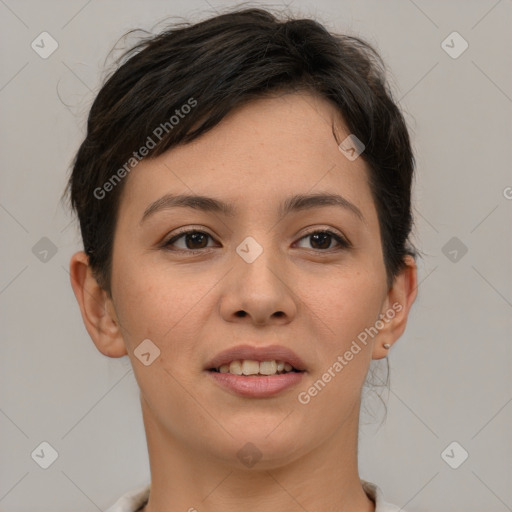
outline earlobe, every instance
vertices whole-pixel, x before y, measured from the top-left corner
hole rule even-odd
[[[112,302],[106,291],[101,288],[93,274],[87,255],[82,250],[73,255],[70,262],[70,277],[73,290],[81,311],[82,318],[85,326],[91,338],[100,352],[107,356],[116,358],[127,354],[126,348]]]
[[[372,354],[372,359],[381,359],[387,356],[392,346],[404,332],[410,310],[417,296],[417,268],[416,263],[413,257],[408,255],[404,259],[405,265],[401,272],[394,279],[393,286],[389,290],[380,315],[383,327],[376,338]]]

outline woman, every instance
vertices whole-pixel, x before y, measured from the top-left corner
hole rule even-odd
[[[416,292],[415,253],[408,241],[412,221],[410,200],[414,160],[404,119],[388,91],[381,61],[373,49],[358,38],[332,35],[316,21],[304,19],[281,20],[263,9],[249,9],[230,12],[193,25],[174,27],[135,46],[98,93],[89,115],[87,135],[76,156],[69,184],[71,203],[79,217],[84,248],[71,258],[71,282],[87,329],[99,352],[110,357],[129,355],[140,392],[151,470],[151,484],[123,496],[108,512],[143,512],[261,510],[384,512],[399,510],[385,502],[379,487],[358,477],[357,446],[361,391],[372,359],[383,359],[403,332]]]

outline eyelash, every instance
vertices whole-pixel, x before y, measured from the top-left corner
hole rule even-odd
[[[181,238],[189,234],[196,234],[194,233],[204,234],[214,241],[214,238],[207,232],[196,229],[190,229],[178,233],[163,243],[163,249],[175,252],[190,253],[194,254],[211,248],[212,247],[207,247],[199,249],[171,249],[171,245]],[[308,249],[313,251],[327,253],[334,250],[340,250],[352,248],[352,244],[342,236],[328,229],[318,229],[305,234],[298,240],[300,241],[315,234],[319,234],[320,233],[329,235],[338,242],[339,246],[338,248],[332,248],[323,250],[321,249]]]

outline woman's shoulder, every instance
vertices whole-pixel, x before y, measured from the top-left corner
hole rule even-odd
[[[109,508],[104,512],[136,512],[144,506],[148,501],[150,489],[150,483],[148,483],[124,494]]]
[[[385,501],[382,490],[375,484],[361,479],[361,483],[364,491],[365,491],[369,498],[373,500],[375,504],[375,512],[407,512],[402,508],[391,504]]]

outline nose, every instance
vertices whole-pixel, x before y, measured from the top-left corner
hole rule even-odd
[[[283,325],[292,321],[297,312],[297,298],[291,286],[286,270],[275,255],[272,255],[270,250],[265,250],[253,263],[248,263],[236,254],[233,258],[234,269],[228,273],[221,296],[220,311],[221,315],[225,321],[246,323],[260,326],[267,325]]]

